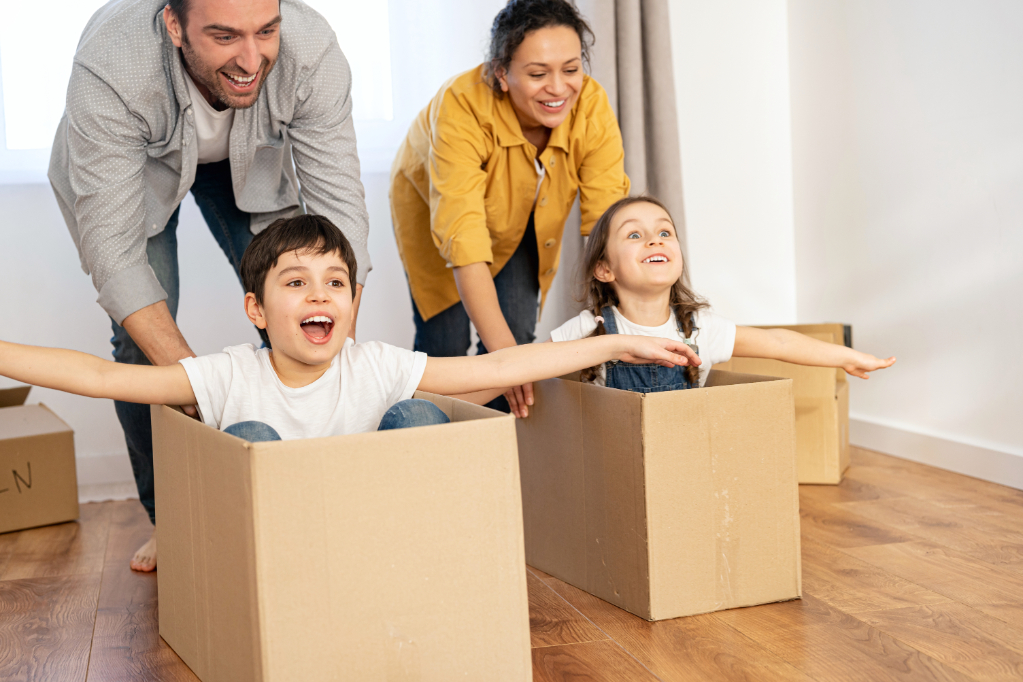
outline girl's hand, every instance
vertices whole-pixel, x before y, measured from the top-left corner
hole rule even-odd
[[[869,379],[868,372],[886,368],[894,364],[896,360],[895,356],[885,359],[880,359],[872,355],[856,351],[854,351],[856,355],[851,363],[843,364],[843,369],[849,374],[864,379]]]
[[[689,365],[698,366],[702,364],[702,360],[689,346],[680,341],[653,337],[626,335],[616,335],[624,345],[618,356],[619,360],[633,364],[656,363],[664,367],[683,366]]]

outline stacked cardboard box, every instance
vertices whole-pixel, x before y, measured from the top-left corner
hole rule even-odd
[[[561,379],[535,383],[535,405],[529,417],[518,422],[527,563],[650,621],[798,598],[801,593],[798,499],[792,381],[712,370],[705,388],[643,395]]]
[[[532,678],[518,461],[513,417],[453,399],[417,393],[441,407],[452,418],[452,424],[306,440],[248,444],[159,405],[152,409],[159,541],[160,634],[203,681],[418,680],[422,682],[461,680],[524,681]]]
[[[44,405],[24,405],[30,386],[0,390],[0,533],[74,520],[79,516],[78,496],[73,435],[72,429]]]
[[[796,365],[779,361],[747,358],[733,358],[730,362],[716,366],[724,370],[792,379],[795,403],[798,481],[807,484],[838,484],[849,465],[849,385],[844,370]],[[851,347],[851,327],[840,324],[819,324],[769,327],[793,330],[823,341]]]

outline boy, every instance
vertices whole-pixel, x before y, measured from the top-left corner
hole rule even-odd
[[[304,215],[277,221],[253,239],[241,261],[245,311],[270,348],[256,348],[250,344],[230,347],[218,354],[184,360],[172,366],[143,366],[118,364],[75,351],[27,346],[0,341],[0,375],[32,384],[88,396],[146,404],[196,405],[205,424],[252,440],[308,438],[439,423],[447,419],[437,410],[410,400],[416,389],[483,402],[501,394],[506,387],[558,376],[608,361],[655,362],[667,367],[701,362],[683,342],[648,337],[613,335],[556,344],[521,345],[482,356],[437,358],[376,342],[356,344],[347,336],[352,321],[356,261],[350,244],[332,222],[320,216]],[[155,540],[147,570],[155,567]]]

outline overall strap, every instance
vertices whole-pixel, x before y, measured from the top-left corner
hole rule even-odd
[[[616,321],[613,309],[611,306],[606,306],[602,308],[601,313],[606,334],[618,334]]]

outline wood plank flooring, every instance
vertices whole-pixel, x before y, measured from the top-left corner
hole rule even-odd
[[[841,486],[801,486],[803,600],[649,623],[531,567],[527,571],[534,680],[538,682],[631,681],[929,681],[1023,680],[1023,492],[872,452],[854,449],[851,468]],[[149,532],[149,523],[137,501],[83,505],[79,522],[0,535],[0,681],[48,681],[197,680],[158,634],[156,575],[132,573],[127,561]]]

